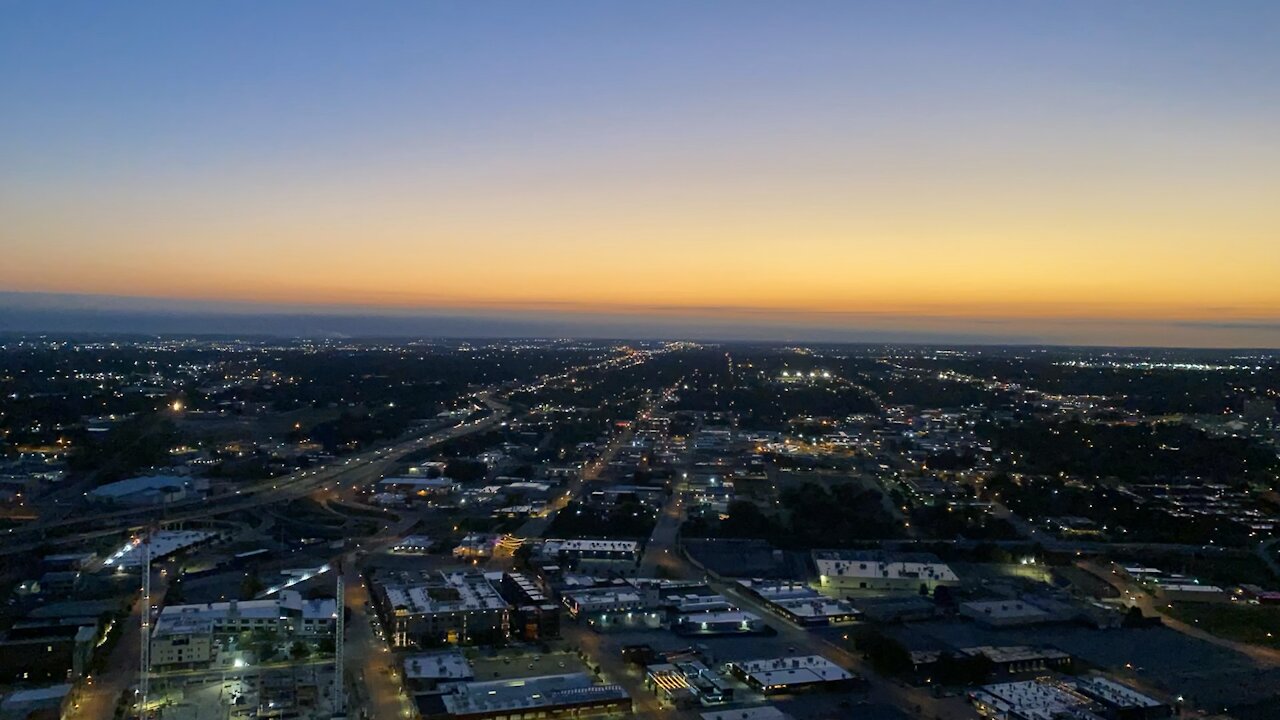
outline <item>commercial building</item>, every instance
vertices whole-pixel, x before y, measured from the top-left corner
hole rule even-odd
[[[66,716],[75,695],[72,684],[60,684],[46,687],[16,690],[0,701],[0,720],[25,720],[32,717],[58,718]]]
[[[560,606],[551,601],[538,585],[522,573],[507,573],[503,575],[499,589],[502,595],[513,607],[511,614],[510,626],[512,634],[525,641],[540,641],[560,637]]]
[[[585,672],[484,682],[461,683],[438,695],[421,695],[416,698],[420,715],[425,718],[451,718],[462,720],[581,717],[594,715],[631,713],[632,705],[630,697],[621,686],[613,684],[595,684]]]
[[[832,690],[842,690],[852,688],[856,683],[856,676],[821,655],[774,658],[731,662],[727,664],[728,672],[759,692],[766,694],[790,693],[817,689]]]
[[[804,583],[791,581],[754,580],[739,580],[740,587],[763,604],[772,612],[795,624],[807,627],[814,627],[848,623],[857,619],[860,613],[848,602],[834,599],[820,593]]]
[[[156,530],[149,535],[150,553],[153,562],[177,553],[197,548],[216,541],[220,536],[218,532],[193,530]],[[143,564],[142,537],[137,537],[124,544],[104,560],[104,566],[123,568],[138,568]]]
[[[466,559],[474,559],[487,558],[492,556],[495,548],[502,539],[501,535],[489,533],[469,533],[460,540],[458,545],[454,547],[452,553],[455,558]]]
[[[486,574],[477,572],[452,571],[429,575],[418,582],[392,583],[376,586],[376,595],[383,615],[391,632],[392,641],[398,648],[417,643],[428,644],[444,641],[455,644],[493,640],[507,636],[509,631],[510,607],[493,585],[501,580],[501,573]]]
[[[680,616],[672,625],[673,632],[680,635],[746,635],[764,632],[769,629],[763,619],[754,613],[734,610],[696,613]]]
[[[562,561],[601,560],[636,562],[640,559],[641,547],[638,541],[601,539],[548,539],[542,544],[541,553],[546,557]]]
[[[1066,717],[1088,720],[1157,720],[1172,716],[1172,707],[1102,675],[1060,680],[1044,678],[1028,681],[991,684],[970,692],[970,700],[982,715],[1000,720],[1055,720]]]
[[[1052,617],[1048,612],[1032,604],[1018,600],[995,600],[993,601],[979,601],[962,603],[959,608],[960,614],[989,627],[1009,627],[1038,624],[1051,621]]]
[[[418,476],[384,478],[378,484],[378,489],[383,492],[404,493],[417,497],[440,496],[447,495],[457,490],[459,486],[455,481],[447,478],[430,478]]]
[[[672,662],[652,664],[646,667],[645,685],[666,702],[678,708],[713,705],[734,700],[734,689],[732,684],[697,660],[677,660]]]
[[[640,590],[629,584],[621,584],[602,587],[596,587],[573,591],[562,591],[561,602],[572,617],[577,618],[592,615],[604,615],[642,611],[654,607]]]
[[[981,715],[997,720],[1054,720],[1060,717],[1076,717],[1090,705],[1090,700],[1068,684],[1043,678],[1036,680],[990,684],[969,692],[969,699]]]
[[[18,622],[5,633],[0,641],[0,683],[59,682],[76,679],[87,673],[97,637],[97,620],[85,625],[62,624],[55,619]]]
[[[792,720],[792,716],[771,705],[765,705],[751,708],[740,708],[701,713],[700,720]]]
[[[418,535],[411,535],[403,538],[394,546],[390,549],[392,553],[405,554],[425,554],[429,552],[434,544],[434,540],[428,536]]]
[[[954,652],[934,650],[912,651],[911,656],[914,671],[918,679],[928,680],[938,670],[939,662],[945,657],[956,659],[981,657],[990,661],[992,670],[996,675],[1007,676],[1051,671],[1068,672],[1072,665],[1072,658],[1069,654],[1054,648],[1041,648],[1026,646],[974,646],[960,649]]]
[[[1100,675],[1075,678],[1075,686],[1080,692],[1102,705],[1106,709],[1105,716],[1119,720],[1153,720],[1170,717],[1172,713],[1171,706],[1125,685]]]
[[[958,585],[961,581],[951,568],[930,554],[895,554],[873,551],[814,550],[812,555],[822,587],[840,590],[869,590],[918,592],[922,588],[931,591],[939,585]]]
[[[129,506],[160,505],[200,499],[203,495],[198,482],[189,477],[164,475],[131,478],[100,486],[88,492],[86,496],[91,501],[105,504]]]
[[[460,651],[456,650],[410,655],[405,658],[403,664],[405,681],[412,691],[430,691],[438,689],[442,684],[448,683],[465,682],[474,680],[474,672],[470,663]]]

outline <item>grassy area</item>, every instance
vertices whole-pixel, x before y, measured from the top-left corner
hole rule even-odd
[[[1223,604],[1199,603],[1175,603],[1172,608],[1163,610],[1170,616],[1223,638],[1280,649],[1280,607],[1251,605],[1239,603]]]

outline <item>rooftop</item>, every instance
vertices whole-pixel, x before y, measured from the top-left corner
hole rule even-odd
[[[819,576],[888,579],[929,579],[942,582],[958,582],[958,578],[952,569],[934,556],[923,554],[892,554],[870,551],[819,550],[812,553]]]
[[[441,572],[434,580],[420,584],[384,586],[384,592],[393,608],[403,609],[410,614],[426,614],[456,612],[472,610],[497,610],[507,608],[508,604],[502,599],[486,574],[467,572]]]
[[[406,657],[404,661],[405,678],[412,679],[465,680],[474,677],[472,666],[461,652],[455,650],[441,652],[411,655]]]
[[[447,711],[454,715],[503,710],[516,710],[540,707],[550,707],[613,699],[626,701],[629,697],[620,685],[596,685],[586,673],[564,674],[485,682],[473,682],[460,685],[455,693],[447,694],[442,698]]]
[[[847,680],[853,677],[851,673],[824,657],[819,655],[796,657],[774,658],[733,662],[735,666],[764,686],[771,687]]]

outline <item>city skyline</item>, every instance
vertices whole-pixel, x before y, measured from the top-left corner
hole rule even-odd
[[[911,5],[810,3],[799,9],[771,3],[605,6],[275,4],[253,9],[140,4],[122,8],[9,6],[0,27],[0,89],[17,101],[0,121],[0,241],[7,255],[0,272],[9,315],[68,294],[92,309],[102,296],[143,298],[132,305],[201,313],[279,313],[472,318],[542,323],[599,337],[597,326],[651,335],[854,340],[891,334],[928,340],[1257,347],[1280,347],[1280,208],[1279,94],[1273,81],[1280,64],[1271,36],[1280,12],[1269,3],[1237,3],[1229,13],[1197,3]]]

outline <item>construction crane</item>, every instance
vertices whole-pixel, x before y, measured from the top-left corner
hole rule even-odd
[[[148,715],[149,682],[151,671],[150,635],[151,627],[151,583],[152,569],[151,536],[155,525],[149,525],[144,528],[140,543],[142,554],[141,573],[142,577],[140,623],[140,653],[138,695],[139,717],[145,719]]]
[[[344,647],[345,625],[344,580],[344,563],[342,557],[335,562],[336,592],[335,655],[333,717],[338,718],[345,717],[346,709],[344,674]]]

